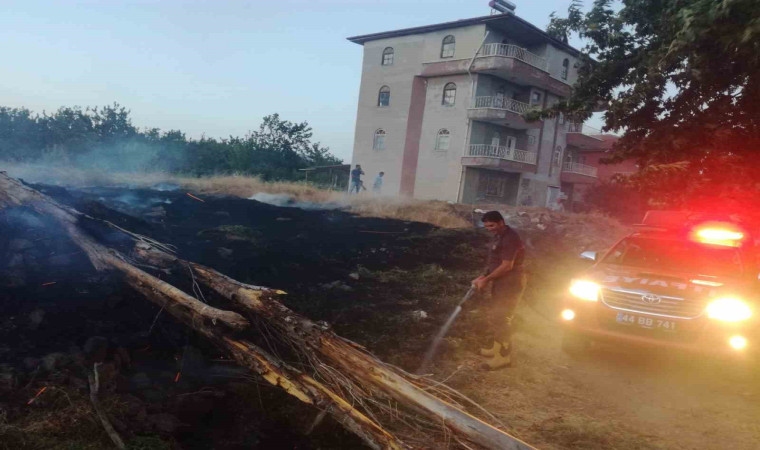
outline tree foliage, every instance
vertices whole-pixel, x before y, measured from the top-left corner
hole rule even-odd
[[[643,169],[632,181],[665,203],[685,204],[694,196],[734,192],[739,183],[746,189],[759,190],[760,166],[756,156],[760,146],[760,0],[626,0],[618,2],[595,0],[588,12],[582,14],[580,2],[573,2],[565,18],[553,16],[547,32],[565,41],[570,33],[576,33],[586,44],[579,72],[579,81],[571,97],[543,114],[550,115],[562,112],[578,120],[586,119],[601,104],[605,109],[605,130],[624,133],[614,149],[613,161],[634,157]]]
[[[129,110],[117,104],[97,108],[63,107],[52,113],[36,114],[27,109],[0,107],[0,160],[19,162],[41,162],[111,170],[156,170],[197,175],[240,173],[260,176],[264,179],[301,179],[297,169],[311,166],[340,164],[341,160],[332,155],[327,147],[312,141],[313,132],[307,122],[295,123],[280,118],[278,114],[266,116],[258,129],[241,138],[216,139],[210,138],[191,139],[179,130],[162,131],[156,128],[140,130],[132,124]]]

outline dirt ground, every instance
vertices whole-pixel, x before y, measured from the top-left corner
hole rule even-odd
[[[529,289],[518,313],[516,367],[487,374],[474,368],[480,360],[472,352],[479,340],[478,301],[470,302],[448,336],[431,369],[432,377],[456,388],[492,413],[506,430],[538,448],[692,449],[755,448],[760,440],[760,388],[755,364],[669,352],[596,346],[579,359],[561,353],[557,303],[571,277],[584,266],[575,256],[582,250],[601,250],[625,232],[625,228],[599,217],[526,211],[509,211],[508,222],[517,228],[528,246]],[[48,187],[47,193],[90,214],[177,246],[181,256],[212,266],[241,281],[284,289],[288,306],[312,319],[329,321],[337,333],[362,344],[386,361],[414,372],[433,337],[480,268],[489,238],[481,229],[441,230],[427,224],[357,217],[337,209],[309,210],[279,207],[243,199],[207,198],[202,203],[176,190],[80,189],[72,192]],[[89,335],[101,335],[126,347],[143,369],[122,370],[127,387],[114,390],[118,400],[146,405],[151,424],[140,448],[272,448],[275,437],[292,428],[293,440],[287,448],[358,448],[360,444],[328,422],[310,438],[301,434],[313,418],[269,389],[256,387],[253,381],[213,357],[214,351],[172,325],[168,318],[157,319],[153,305],[137,308],[110,289],[104,301],[93,287],[101,280],[72,283],[68,291],[64,278],[82,276],[73,268],[80,257],[61,240],[57,249],[59,272],[50,271],[39,252],[32,258],[18,239],[0,250],[15,258],[25,250],[22,261],[0,267],[5,280],[16,280],[1,294],[6,318],[0,321],[0,363],[22,365],[49,352],[85,345]],[[19,378],[22,394],[0,398],[0,433],[24,426],[25,402],[43,382],[61,375],[52,371]],[[188,394],[199,392],[214,398],[194,405],[206,412],[186,418]],[[238,411],[251,408],[246,429],[229,414],[219,415],[218,409]],[[41,398],[39,408],[78,404],[75,394],[72,399]],[[159,426],[174,415],[186,422],[198,420],[197,429]],[[181,383],[172,382],[178,366],[196,360],[196,374],[184,365]],[[98,429],[90,419],[68,426]],[[155,319],[159,337],[144,333]],[[40,283],[55,278],[59,284],[42,288]],[[20,241],[37,242],[33,230]],[[283,407],[276,411],[267,406],[277,402]],[[13,412],[12,417],[2,417],[3,408]],[[126,428],[136,422],[126,414]],[[47,319],[32,320],[45,310]],[[141,379],[150,386],[133,388]],[[114,323],[113,311],[124,316]],[[219,370],[228,374],[220,382]],[[111,317],[98,322],[99,314]]]

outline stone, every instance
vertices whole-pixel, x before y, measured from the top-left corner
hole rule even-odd
[[[359,273],[355,272],[349,274],[349,277],[355,280],[359,280],[360,276]]]
[[[228,248],[220,247],[216,249],[218,250],[217,251],[220,256],[224,258],[229,258],[233,255],[233,250]]]
[[[417,311],[412,311],[411,315],[414,320],[424,320],[428,318],[428,313],[423,310],[415,310]]]

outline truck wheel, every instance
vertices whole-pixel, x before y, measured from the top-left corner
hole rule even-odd
[[[565,330],[563,333],[562,342],[562,350],[570,356],[579,356],[586,352],[590,346],[591,342],[589,338],[577,332],[569,330]]]

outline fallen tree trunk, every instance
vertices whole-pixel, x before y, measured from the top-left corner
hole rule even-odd
[[[412,376],[396,368],[385,364],[353,343],[338,336],[334,333],[295,313],[274,299],[277,291],[270,289],[244,284],[200,264],[189,262],[155,249],[146,244],[138,244],[135,251],[141,260],[166,268],[177,267],[190,267],[198,281],[226,298],[246,311],[265,318],[286,336],[302,347],[311,349],[337,366],[361,383],[369,383],[401,403],[414,405],[416,409],[440,420],[457,434],[465,437],[470,441],[488,448],[501,449],[525,449],[531,447],[526,444],[425,391],[424,384],[416,383],[420,378]]]
[[[228,300],[252,321],[259,320],[276,332],[276,336],[300,353],[309,361],[321,379],[326,379],[332,388],[285,363],[276,359],[251,342],[236,338],[233,333],[247,329],[250,322],[237,313],[210,307],[167,283],[128,263],[124,256],[101,245],[80,229],[79,221],[88,218],[73,209],[61,205],[4,174],[0,174],[0,207],[25,205],[53,218],[61,225],[74,242],[84,250],[97,270],[112,269],[123,274],[128,284],[154,302],[162,306],[175,317],[214,342],[233,356],[240,364],[253,370],[269,382],[280,387],[303,402],[322,407],[347,428],[358,435],[373,448],[403,448],[405,444],[367,415],[372,414],[368,404],[381,405],[390,399],[426,418],[427,423],[447,429],[454,437],[490,449],[527,449],[532,447],[465,412],[457,405],[429,393],[436,386],[427,379],[410,375],[397,368],[384,364],[361,347],[336,335],[327,328],[298,315],[274,299],[279,291],[243,284],[205,266],[183,260],[167,252],[165,247],[133,235],[139,241],[134,253],[139,260],[160,268],[189,268],[193,278]],[[446,396],[454,391],[437,389]],[[357,402],[357,397],[367,398],[367,403]],[[339,395],[344,386],[350,392]],[[349,402],[346,395],[353,396]]]

